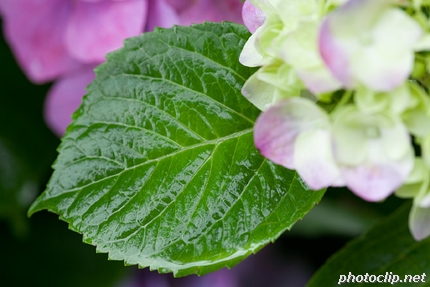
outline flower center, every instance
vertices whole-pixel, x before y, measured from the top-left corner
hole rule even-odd
[[[367,127],[365,130],[365,134],[367,138],[372,139],[379,138],[380,136],[380,132],[378,128],[374,127]]]
[[[367,32],[360,35],[359,40],[359,41],[363,46],[367,46],[371,45],[374,41],[373,37],[372,37],[371,33]]]

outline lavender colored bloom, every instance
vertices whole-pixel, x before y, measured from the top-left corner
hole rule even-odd
[[[263,25],[266,18],[266,17],[263,11],[255,6],[248,0],[246,0],[244,3],[242,11],[242,17],[245,25],[251,33],[254,33],[257,29]]]
[[[120,47],[124,38],[138,35],[141,31],[146,20],[147,2],[138,0],[115,1],[109,0],[89,1],[79,0],[75,1],[67,0],[60,1],[44,0],[1,0],[0,5],[1,12],[4,19],[4,29],[5,35],[15,54],[18,62],[31,81],[38,83],[46,82],[79,70],[85,64],[103,61],[106,53]]]
[[[14,53],[19,64],[30,80],[36,83],[42,83],[58,80],[49,93],[45,105],[45,116],[47,124],[59,136],[63,135],[67,126],[71,121],[71,113],[78,107],[85,92],[85,88],[95,77],[92,70],[105,59],[105,54],[121,47],[124,39],[129,37],[136,36],[145,31],[150,31],[156,26],[169,28],[174,24],[185,25],[207,21],[216,21],[227,20],[241,22],[241,14],[242,2],[238,0],[224,0],[220,1],[204,0],[195,1],[185,0],[63,0],[56,1],[50,0],[1,0],[0,5],[0,12],[4,20],[4,34]]]
[[[71,114],[77,109],[81,103],[82,97],[86,93],[85,88],[95,77],[93,70],[96,65],[90,65],[74,73],[71,73],[64,77],[60,78],[53,84],[46,97],[44,110],[46,123],[57,135],[61,136],[64,132],[67,126],[71,121]]]
[[[87,84],[94,78],[93,68],[104,60],[105,54],[122,46],[123,39],[140,34],[146,22],[147,10],[147,1],[137,0],[125,0],[121,1],[107,0],[64,0],[60,1],[44,0],[2,0],[0,4],[0,10],[4,19],[4,27],[5,35],[14,52],[18,62],[30,80],[36,83],[42,83],[54,80],[58,80],[48,94],[45,106],[45,117],[48,125],[58,135],[62,135],[66,127],[71,121],[70,115],[79,105]]]

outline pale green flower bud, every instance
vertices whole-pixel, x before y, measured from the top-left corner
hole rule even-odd
[[[430,133],[422,139],[421,144],[421,151],[422,157],[425,163],[430,170]],[[428,122],[427,123],[428,125]]]
[[[400,114],[404,112],[410,104],[411,98],[411,94],[408,84],[404,84],[389,92],[379,92],[370,89],[364,86],[357,86],[354,98],[355,102],[358,108],[363,112],[369,113],[390,112],[396,114]]]
[[[430,191],[429,187],[430,181],[430,171],[428,167],[421,158],[416,158],[415,161],[414,168],[407,180],[405,181],[404,185],[395,192],[396,196],[403,198],[412,198],[414,199],[412,208],[409,217],[409,226],[411,233],[416,240],[422,240],[430,235]]]
[[[409,83],[411,97],[408,104],[407,109],[402,115],[402,118],[405,124],[412,135],[422,138],[429,134],[430,134],[430,99],[427,93],[420,87],[416,84],[412,83]]]

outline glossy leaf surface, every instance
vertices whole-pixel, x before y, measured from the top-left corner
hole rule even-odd
[[[415,282],[408,277],[406,279],[405,275],[419,276],[430,274],[430,266],[428,263],[430,256],[430,238],[418,242],[413,239],[408,228],[408,215],[411,205],[406,203],[394,213],[376,224],[365,234],[347,245],[326,262],[324,266],[320,268],[308,284],[308,287],[331,286],[349,286],[366,286],[372,283],[382,286],[430,286],[430,279],[425,277],[415,278]],[[349,282],[346,281],[350,273],[355,276],[359,275],[364,276],[368,273],[367,284],[364,278],[359,278],[353,282],[353,277],[349,277]],[[371,275],[375,275],[376,281],[382,275],[379,279],[384,282],[369,282],[372,280]],[[341,275],[347,276],[342,281]],[[398,275],[398,282],[394,275]],[[424,282],[420,281],[424,278]]]
[[[295,173],[275,165],[262,157],[254,147],[252,130],[259,111],[240,94],[241,87],[254,70],[239,65],[239,54],[249,35],[245,27],[230,23],[216,24],[208,23],[191,27],[175,27],[171,29],[160,29],[126,41],[124,48],[108,55],[107,62],[96,69],[97,78],[88,88],[88,93],[63,139],[59,150],[60,154],[54,166],[55,170],[46,190],[31,207],[29,214],[45,209],[58,213],[62,219],[68,222],[71,229],[83,234],[85,242],[96,245],[98,252],[108,252],[110,259],[118,260],[181,276],[193,273],[203,274],[227,266],[233,266],[277,237],[301,218],[319,201],[324,192],[309,191]]]

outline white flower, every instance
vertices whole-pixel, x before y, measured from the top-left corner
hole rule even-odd
[[[307,184],[313,189],[319,189],[323,187],[345,185],[359,196],[368,201],[378,201],[387,197],[404,182],[413,168],[414,156],[407,130],[399,118],[389,113],[367,114],[362,113],[353,105],[343,107],[335,113],[333,121],[328,117],[327,113],[309,100],[302,98],[290,98],[279,102],[267,110],[259,117],[255,126],[254,140],[257,147],[263,155],[276,163],[291,169],[295,169]]]
[[[285,37],[280,53],[282,58],[293,67],[295,71],[309,91],[315,94],[327,93],[339,89],[341,86],[340,82],[334,77],[323,61],[318,50],[318,40],[317,38],[319,23],[318,21],[306,21],[300,23],[295,31],[292,32]]]
[[[265,112],[259,117],[255,125],[254,138],[255,144],[262,154],[274,162],[290,169],[295,169],[311,189],[318,189],[329,186],[339,181],[339,169],[333,157],[331,146],[330,124],[329,119],[326,113],[309,100],[297,97],[280,101]]]
[[[376,91],[390,91],[404,83],[413,70],[414,60],[414,53],[416,49],[427,49],[428,44],[423,39],[423,31],[418,23],[405,12],[391,5],[397,1],[391,0],[350,0],[327,16],[321,27],[319,39],[320,52],[325,62],[337,79],[347,88],[356,88],[360,83]]]
[[[378,201],[387,197],[406,180],[413,167],[414,155],[411,145],[409,133],[399,117],[390,113],[384,112],[372,114],[363,113],[352,104],[343,108],[334,115],[333,130],[333,145],[335,157],[341,168],[342,175],[347,187],[359,196],[368,201]]]

